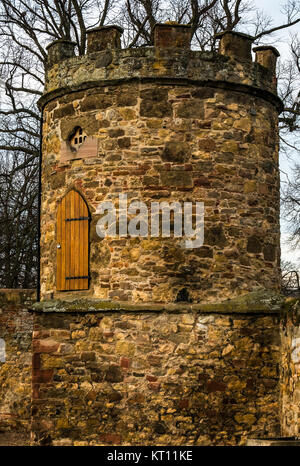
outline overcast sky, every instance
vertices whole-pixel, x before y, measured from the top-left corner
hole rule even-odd
[[[254,0],[254,3],[257,5],[258,9],[262,9],[265,13],[273,19],[273,26],[279,25],[284,23],[284,16],[281,12],[281,7],[284,1],[278,0]],[[272,38],[272,44],[278,48],[282,58],[286,58],[289,53],[290,33],[300,32],[300,27],[298,23],[297,25],[277,33]],[[281,222],[282,254],[283,259],[298,263],[300,269],[300,250],[290,251],[286,241],[288,236],[287,231],[287,227],[284,221]],[[280,157],[280,166],[282,170],[290,175],[292,173],[292,169],[294,162],[293,160],[287,161],[285,157]],[[295,160],[300,157],[295,152],[293,159]],[[300,162],[299,158],[298,163]]]

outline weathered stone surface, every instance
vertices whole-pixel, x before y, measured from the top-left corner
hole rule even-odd
[[[101,109],[105,109],[111,106],[112,106],[112,101],[110,97],[105,95],[100,94],[99,96],[94,95],[88,96],[80,102],[80,107],[82,112],[86,112],[88,111]]]
[[[169,187],[179,187],[186,188],[184,187],[191,188],[193,183],[191,175],[187,172],[181,171],[178,171],[174,172],[163,172],[161,175],[161,181],[164,186]]]
[[[103,26],[92,29],[87,30],[88,44],[88,53],[98,52],[104,50],[108,49],[121,48],[121,36],[123,32],[123,29],[117,26]]]
[[[189,79],[196,82],[209,82],[208,91],[204,91],[204,98],[213,97],[211,89],[219,86],[223,88],[225,80],[234,91],[234,85],[245,86],[245,91],[251,93],[251,86],[258,93],[277,104],[278,108],[282,108],[279,99],[276,99],[276,84],[266,69],[251,62],[242,61],[238,58],[231,60],[226,56],[214,53],[187,50],[182,48],[176,50],[164,49],[159,49],[152,47],[140,47],[124,50],[110,49],[112,60],[107,67],[97,67],[98,60],[103,59],[104,51],[73,58],[60,63],[60,69],[56,66],[49,69],[47,75],[46,92],[83,85],[87,80],[91,83],[111,82],[133,78],[150,80],[154,78],[181,79]],[[202,90],[198,96],[202,99]],[[41,103],[45,102],[46,98],[42,98]],[[275,96],[268,95],[268,91]]]
[[[55,110],[53,115],[54,119],[64,118],[65,117],[69,116],[74,115],[75,111],[73,105],[73,103],[69,103],[60,107],[59,109]]]
[[[110,51],[107,50],[98,55],[95,65],[96,68],[101,68],[106,67],[110,65],[113,59],[113,57]]]
[[[263,251],[265,260],[273,262],[275,260],[276,256],[276,248],[274,245],[270,244],[266,244],[264,247]]]
[[[51,43],[47,48],[48,54],[47,67],[51,67],[60,63],[67,59],[76,56],[74,51],[76,43],[67,40],[59,39],[61,40],[56,40]]]
[[[278,373],[273,371],[266,382],[266,373],[278,364],[280,355],[277,317],[259,313],[255,316],[244,314],[202,314],[198,312],[158,313],[144,311],[133,314],[126,312],[91,313],[83,314],[74,313],[65,315],[59,321],[64,324],[61,332],[69,331],[69,339],[56,340],[58,345],[68,344],[72,348],[68,354],[63,354],[59,348],[56,356],[40,353],[42,370],[34,369],[36,397],[33,401],[33,425],[35,444],[57,445],[61,439],[67,439],[68,443],[74,445],[80,441],[84,445],[200,445],[244,445],[249,436],[275,436],[279,434],[278,395]],[[41,342],[41,335],[59,336],[57,324],[53,330],[53,314],[35,313],[35,327]],[[51,419],[51,423],[43,424],[44,419]]]
[[[270,291],[262,289],[232,299],[228,299],[222,302],[192,304],[187,302],[182,305],[180,302],[155,304],[151,303],[132,303],[113,301],[104,301],[96,299],[91,300],[83,299],[55,300],[44,301],[36,303],[31,307],[35,312],[52,313],[52,325],[62,325],[63,314],[67,313],[78,312],[82,313],[91,312],[116,311],[136,312],[145,311],[179,313],[186,311],[191,312],[195,311],[205,313],[261,313],[261,312],[274,314],[279,313],[283,307],[284,301],[284,297],[275,292]],[[60,319],[57,315],[57,324],[54,320],[53,313],[61,314]],[[39,338],[41,332],[35,332],[34,338]],[[45,337],[50,336],[48,332],[46,334],[42,333]],[[94,328],[92,333],[97,332]],[[55,333],[51,331],[51,336]]]
[[[144,90],[141,96],[142,99],[140,109],[140,115],[143,117],[149,117],[164,118],[172,115],[172,107],[168,100],[168,93],[167,89],[161,88],[150,88]]]
[[[190,300],[195,303],[227,299],[262,287],[278,291],[280,282],[279,259],[279,179],[277,162],[278,158],[277,111],[272,103],[258,94],[257,88],[271,91],[259,66],[218,56],[178,50],[172,59],[164,49],[141,49],[125,51],[109,49],[113,61],[105,68],[96,68],[96,61],[104,55],[103,51],[62,64],[60,75],[54,68],[49,71],[47,92],[64,86],[65,92],[46,105],[43,149],[42,250],[42,297],[46,299],[53,294],[58,298],[53,270],[56,260],[56,205],[69,188],[76,188],[83,196],[91,210],[90,239],[90,289],[84,296],[130,302],[175,302],[182,289],[186,289]],[[149,248],[143,238],[98,238],[95,225],[100,218],[93,213],[101,201],[116,200],[119,192],[128,193],[128,199],[138,199],[150,206],[151,202],[205,202],[204,247],[188,251],[180,238],[161,238],[160,242],[148,240],[153,247]],[[91,137],[97,141],[92,157],[63,162],[60,156],[61,148],[76,126],[80,126]],[[217,87],[217,80],[247,84],[245,92]],[[66,90],[71,82],[74,86],[69,99]],[[251,86],[256,87],[255,96],[251,92]],[[198,84],[208,80],[209,86]],[[184,77],[188,82],[177,81]]]
[[[164,48],[172,48],[188,49],[190,48],[191,34],[191,25],[186,25],[171,23],[170,22],[165,24],[156,24],[154,30],[154,39],[155,47]]]
[[[52,189],[56,189],[61,188],[66,185],[65,184],[66,176],[65,172],[59,172],[52,175],[50,180],[51,186]]]
[[[171,141],[166,143],[165,147],[162,153],[162,158],[164,161],[171,162],[184,163],[184,162],[189,160],[190,152],[190,147],[188,143],[181,143],[177,141]]]
[[[201,101],[196,99],[195,100],[193,99],[188,102],[184,102],[180,103],[176,109],[176,111],[177,117],[182,118],[188,118],[188,119],[192,118],[203,119],[204,117],[204,109],[203,105]]]
[[[31,345],[33,325],[33,316],[28,311],[28,307],[36,300],[36,294],[34,290],[0,290],[0,337],[1,341],[0,345],[1,349],[0,362],[0,432],[28,432],[30,429],[31,417],[31,379],[32,357]],[[3,341],[5,344],[5,350],[3,347]]]
[[[234,31],[226,31],[221,33],[216,36],[221,39],[220,40],[219,52],[224,55],[234,58],[238,58],[237,57],[241,60],[251,61],[251,45],[254,39],[250,36]]]
[[[222,225],[218,225],[211,228],[207,231],[206,230],[205,240],[205,244],[221,247],[224,247],[226,244],[226,239]]]
[[[281,324],[281,352],[280,375],[280,388],[281,410],[280,414],[281,420],[281,434],[285,437],[299,437],[300,427],[299,407],[300,399],[300,386],[299,382],[300,366],[300,303],[299,299],[289,299],[286,304],[284,313],[282,313]]]
[[[253,236],[248,239],[247,247],[247,251],[251,253],[260,253],[262,250],[262,246],[260,238],[256,237],[257,236]]]

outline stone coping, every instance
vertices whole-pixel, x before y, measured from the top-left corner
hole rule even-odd
[[[58,39],[54,41],[47,45],[46,50],[48,51],[53,45],[60,44],[60,43],[63,44],[69,44],[74,45],[74,48],[77,44],[77,43],[73,41],[65,39]]]
[[[170,22],[162,23],[156,23],[153,28],[154,31],[157,27],[171,28],[169,27],[176,28],[183,28],[190,29],[192,28],[191,24],[186,24],[178,23],[171,21]]]
[[[124,28],[121,27],[116,25],[108,25],[106,26],[99,26],[92,29],[88,29],[86,32],[87,34],[99,31],[106,30],[114,29],[118,30],[121,34],[124,32]]]
[[[263,46],[258,46],[253,48],[252,50],[253,52],[262,51],[269,51],[267,50],[273,51],[276,56],[279,57],[280,55],[279,51],[273,46],[267,45],[261,45]]]
[[[214,314],[278,314],[284,309],[285,297],[271,291],[265,290],[258,290],[236,298],[218,303],[199,304],[181,303],[132,303],[113,301],[106,301],[94,299],[52,300],[42,301],[33,305],[30,310],[34,312],[47,313],[72,313],[103,312],[107,311],[130,312],[159,312],[180,313],[193,312],[195,313]]]
[[[216,34],[215,35],[214,37],[218,39],[222,38],[224,35],[229,34],[239,37],[242,37],[250,40],[253,41],[255,40],[255,37],[248,34],[243,33],[238,31],[232,30],[226,30],[221,32],[220,32]]]
[[[300,437],[280,437],[276,438],[258,438],[248,439],[247,442],[247,446],[296,446],[300,447]]]

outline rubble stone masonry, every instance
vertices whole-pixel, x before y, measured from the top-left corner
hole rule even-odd
[[[0,291],[0,433],[12,431],[29,432],[31,423],[31,384],[32,358],[31,347],[33,324],[33,316],[28,312],[28,308],[33,304],[36,299],[36,294],[34,290],[12,290],[6,289]]]
[[[249,437],[278,436],[280,432],[279,417],[279,364],[280,360],[279,313],[281,302],[277,295],[263,291],[217,305],[205,305],[194,307],[188,305],[154,306],[139,310],[124,306],[112,306],[84,300],[69,302],[55,301],[41,303],[35,306],[35,318],[33,340],[33,440],[35,444],[44,445],[243,445]]]
[[[300,427],[300,315],[299,311],[300,307],[300,300],[290,300],[286,303],[285,310],[282,316],[281,323],[281,372],[280,376],[281,404],[281,435],[288,437],[299,437]]]
[[[149,47],[126,50],[108,49],[69,59],[52,65],[48,72],[45,93],[40,102],[44,109],[42,182],[41,243],[41,281],[42,299],[67,296],[56,291],[56,216],[58,204],[69,189],[77,189],[87,202],[91,214],[90,237],[90,289],[80,296],[131,302],[175,302],[183,288],[192,302],[213,302],[236,296],[260,288],[278,290],[280,281],[278,134],[278,111],[281,107],[274,85],[274,73],[257,63],[241,58],[177,48]],[[149,208],[152,201],[205,202],[204,247],[187,250],[182,244],[182,238],[99,238],[96,233],[96,224],[99,218],[94,212],[102,201],[113,201],[117,207],[119,193],[127,194],[129,202],[135,200],[144,201]],[[80,158],[66,161],[65,147],[72,132],[79,125],[96,144]],[[230,49],[227,38],[225,53]],[[101,34],[101,29],[93,34]]]

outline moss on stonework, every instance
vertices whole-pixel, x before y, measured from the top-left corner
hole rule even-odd
[[[279,313],[284,305],[285,297],[273,291],[261,289],[238,297],[230,300],[215,304],[194,305],[192,309],[204,312],[239,313]]]
[[[106,301],[93,299],[57,300],[44,301],[34,304],[31,310],[38,312],[57,312],[59,313],[80,312],[84,313],[89,312],[114,311],[143,312],[176,312],[218,313],[223,314],[240,313],[244,314],[251,313],[280,313],[283,309],[285,305],[285,297],[273,291],[261,289],[236,298],[218,303],[201,304],[177,303],[168,304],[158,303],[142,303],[138,304],[114,301]]]

